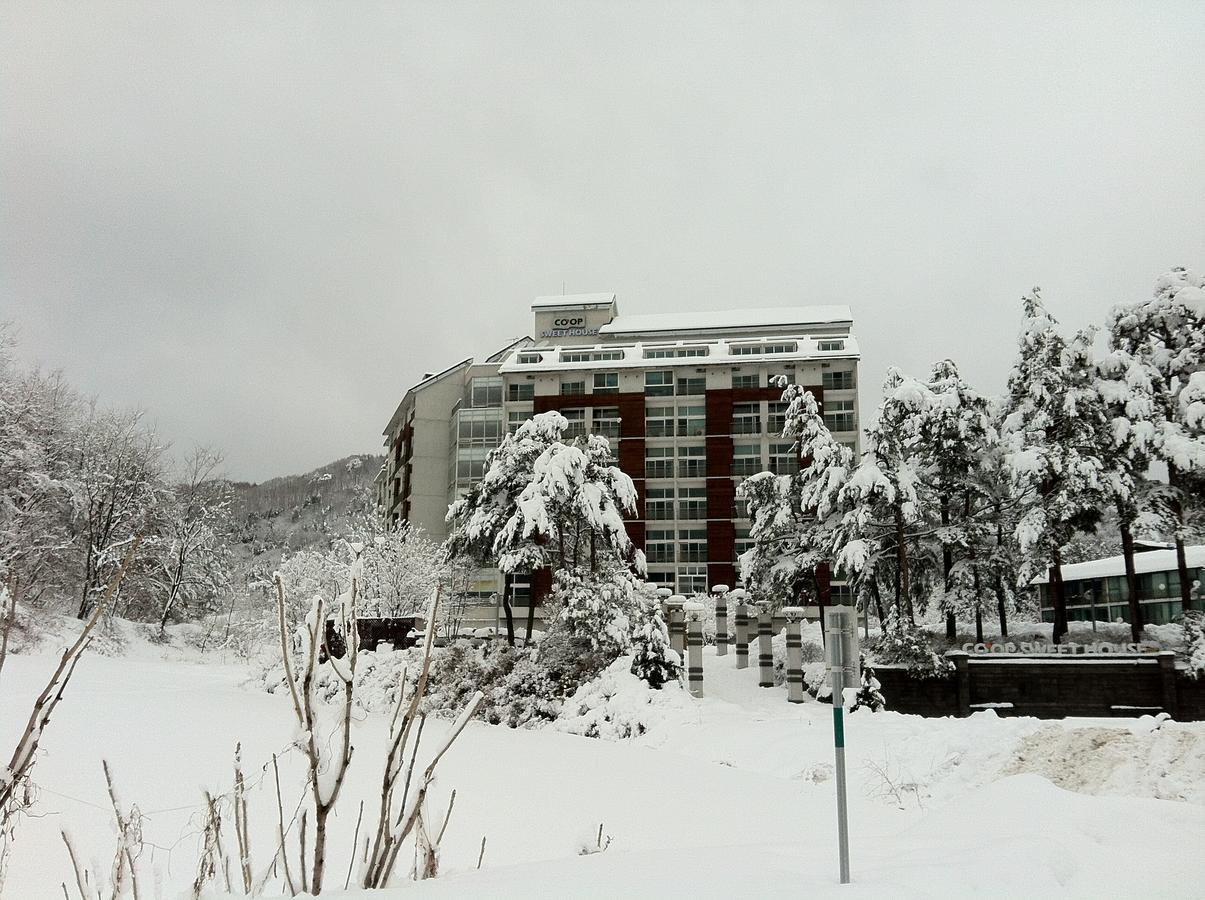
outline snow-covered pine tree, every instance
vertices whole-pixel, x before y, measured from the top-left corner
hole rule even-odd
[[[1054,614],[1053,641],[1059,643],[1068,630],[1065,592],[1062,579],[1060,550],[1075,532],[1093,530],[1108,499],[1104,489],[1104,463],[1099,454],[1107,439],[1110,422],[1097,388],[1091,350],[1092,332],[1079,332],[1070,343],[1062,338],[1037,289],[1023,299],[1025,322],[1019,341],[1019,355],[1009,378],[1008,413],[1003,426],[1008,447],[1008,463],[1014,478],[1031,489],[1031,503],[1014,530],[1022,555],[1021,579],[1027,583],[1041,566],[1048,566]]]
[[[978,640],[982,641],[981,598],[976,594],[969,596],[955,588],[966,581],[954,579],[955,565],[981,568],[980,548],[986,541],[988,526],[984,516],[987,505],[977,475],[981,459],[997,438],[987,399],[963,380],[954,362],[947,359],[935,363],[928,384],[930,401],[921,408],[917,425],[917,467],[922,483],[922,496],[928,509],[936,509],[941,523],[932,533],[942,564],[942,579],[933,581],[938,604],[945,615],[947,641],[955,641],[955,615],[960,599],[969,600],[976,616]]]
[[[1205,276],[1183,268],[1176,268],[1158,278],[1152,299],[1116,307],[1109,316],[1110,344],[1158,372],[1159,380],[1153,395],[1157,427],[1152,440],[1153,456],[1167,465],[1169,482],[1159,499],[1169,512],[1171,534],[1176,546],[1182,608],[1188,610],[1192,605],[1185,553],[1185,541],[1201,535],[1205,489],[1205,426],[1192,412],[1194,390],[1205,394],[1205,388],[1193,388],[1205,370]]]
[[[1111,430],[1102,436],[1108,438],[1100,453],[1106,464],[1105,489],[1114,506],[1123,552],[1132,640],[1137,642],[1142,638],[1143,614],[1139,600],[1135,558],[1134,535],[1147,482],[1146,476],[1155,450],[1159,404],[1155,396],[1161,392],[1161,380],[1158,372],[1141,358],[1121,349],[1118,335],[1111,332],[1110,343],[1113,349],[1098,362],[1098,387],[1111,420]],[[1118,319],[1112,318],[1110,325],[1115,326]]]
[[[919,594],[925,572],[915,570],[908,548],[926,518],[915,468],[918,425],[933,396],[926,386],[890,367],[884,383],[884,396],[874,424],[866,431],[867,448],[859,465],[841,487],[837,499],[843,514],[834,534],[837,567],[862,579],[877,576],[880,565],[893,565],[895,577],[895,606],[899,620],[915,624],[914,597]]]
[[[765,595],[788,598],[794,604],[803,592],[817,598],[816,569],[832,559],[833,532],[838,516],[838,495],[854,464],[852,450],[836,441],[826,426],[814,395],[799,385],[784,385],[782,400],[788,404],[782,436],[794,439],[795,456],[802,464],[798,471],[782,475],[765,472],[752,476],[741,484],[736,495],[748,502],[753,548],[741,559],[743,582]]]
[[[468,556],[482,563],[493,561],[503,573],[583,568],[595,573],[615,564],[624,564],[643,575],[644,554],[635,550],[626,532],[622,515],[636,511],[636,492],[631,479],[615,466],[607,438],[587,433],[568,443],[563,439],[569,422],[557,411],[534,415],[489,454],[483,479],[467,495],[450,505],[447,517],[452,531],[445,545],[445,559]],[[509,598],[505,598],[508,638],[514,644],[514,627]],[[534,602],[529,604],[528,635],[534,626]]]
[[[661,613],[661,609],[655,586],[645,581],[635,584],[634,596],[632,645],[633,659],[630,671],[655,689],[659,689],[667,683],[678,679],[682,671],[682,658],[671,646],[667,625]]]

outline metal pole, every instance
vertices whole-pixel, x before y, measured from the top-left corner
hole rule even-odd
[[[843,703],[844,671],[837,667],[832,674],[836,788],[837,786],[837,806],[840,884],[850,883],[846,791],[846,773],[843,724]]]

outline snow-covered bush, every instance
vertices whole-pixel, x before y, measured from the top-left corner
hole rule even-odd
[[[1185,655],[1187,663],[1187,676],[1193,679],[1197,679],[1205,675],[1205,614],[1198,611],[1191,611],[1184,614],[1183,619],[1183,627],[1185,638]]]
[[[935,652],[929,642],[927,634],[921,630],[914,628],[898,627],[885,630],[874,647],[874,657],[879,663],[904,666],[912,676],[919,678],[941,677],[954,670],[952,664],[942,656]]]
[[[555,728],[565,732],[610,740],[621,740],[641,736],[653,730],[676,711],[683,716],[695,715],[690,697],[681,689],[654,690],[648,683],[631,673],[631,660],[622,656],[597,678],[583,685],[565,702]]]
[[[630,615],[635,604],[633,580],[627,572],[616,570],[602,577],[581,569],[558,570],[548,604],[548,611],[558,627],[565,629],[574,638],[588,645],[593,651],[615,657],[628,651],[632,638],[632,626]]]
[[[867,708],[873,713],[885,708],[885,700],[881,692],[881,685],[875,676],[874,670],[868,662],[864,652],[860,656],[860,684],[855,701],[850,711],[855,711],[861,708]]]
[[[643,583],[636,586],[633,596],[634,631],[632,637],[632,660],[629,671],[655,689],[680,678],[683,664],[680,654],[671,647],[667,625],[661,613],[660,604],[652,586]]]

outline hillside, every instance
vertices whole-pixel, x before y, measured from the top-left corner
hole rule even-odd
[[[238,576],[255,580],[271,573],[285,551],[327,547],[332,537],[345,532],[354,525],[369,522],[373,513],[373,480],[383,461],[383,456],[363,454],[340,459],[303,474],[278,477],[261,483],[231,482],[233,494],[231,542]]]

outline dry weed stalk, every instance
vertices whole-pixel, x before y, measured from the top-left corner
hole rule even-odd
[[[24,730],[5,769],[0,772],[0,888],[16,817],[31,805],[32,797],[29,781],[29,774],[36,760],[40,741],[53,713],[60,702],[81,657],[91,642],[93,631],[102,616],[110,606],[133,560],[143,537],[140,533],[134,537],[119,568],[110,579],[104,595],[84,625],[74,643],[64,651],[58,665],[36,700]],[[10,609],[15,611],[15,596],[10,601]]]

